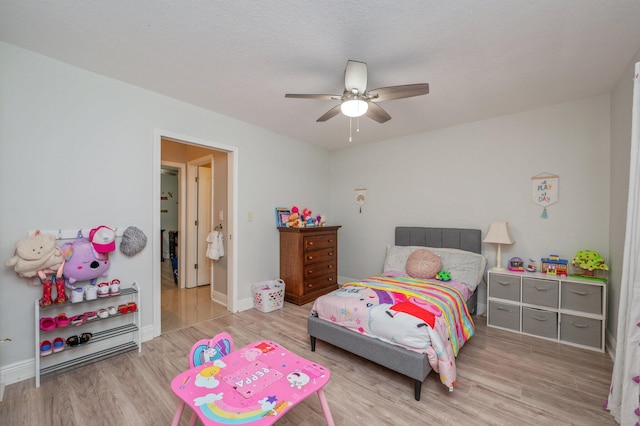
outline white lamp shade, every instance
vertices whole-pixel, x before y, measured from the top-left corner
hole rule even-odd
[[[496,266],[491,269],[494,271],[502,271],[506,269],[501,265],[501,244],[513,244],[514,242],[509,233],[508,226],[508,222],[492,222],[486,235],[483,242],[488,243],[493,243],[498,245],[497,249],[496,260]]]
[[[368,103],[360,99],[350,99],[342,102],[340,107],[343,114],[349,117],[359,117],[367,113],[368,107]]]
[[[483,242],[487,243],[506,244],[513,244],[514,242],[509,233],[508,226],[508,222],[492,222],[486,235]]]

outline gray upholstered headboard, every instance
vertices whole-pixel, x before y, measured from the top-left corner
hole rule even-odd
[[[442,228],[418,227],[396,227],[395,234],[395,245],[402,246],[421,246],[441,248],[454,248],[468,251],[476,253],[481,253],[481,231],[476,229]]]

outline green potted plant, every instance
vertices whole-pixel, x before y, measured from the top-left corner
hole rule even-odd
[[[570,262],[573,266],[582,270],[582,275],[589,277],[595,277],[600,271],[605,272],[609,270],[609,266],[605,262],[601,255],[597,252],[592,250],[580,250]]]

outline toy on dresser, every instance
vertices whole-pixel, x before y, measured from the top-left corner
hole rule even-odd
[[[518,257],[514,257],[509,260],[508,266],[509,264],[508,269],[509,271],[518,272],[524,272],[524,264],[522,259]]]

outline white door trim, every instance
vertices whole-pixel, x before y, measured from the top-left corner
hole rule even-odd
[[[179,175],[178,220],[179,221],[178,228],[178,241],[179,252],[178,259],[178,265],[185,265],[185,250],[183,249],[185,246],[186,236],[184,231],[186,227],[186,176],[186,166],[182,163],[167,161],[161,161],[161,166],[165,166],[177,168],[179,171]],[[184,288],[185,282],[185,268],[178,268],[178,283],[181,288]]]
[[[161,332],[161,302],[160,249],[161,224],[160,219],[160,202],[161,190],[160,179],[161,157],[161,144],[162,138],[172,139],[176,141],[215,149],[227,152],[229,161],[228,174],[228,203],[230,214],[227,224],[229,229],[226,249],[229,265],[227,281],[227,310],[233,313],[238,312],[238,302],[237,298],[238,288],[237,278],[238,274],[237,257],[238,253],[237,240],[238,208],[238,166],[239,148],[232,146],[176,133],[168,130],[154,129],[153,146],[153,174],[152,179],[153,185],[152,208],[152,284],[151,289],[152,297],[153,337],[159,336]]]

